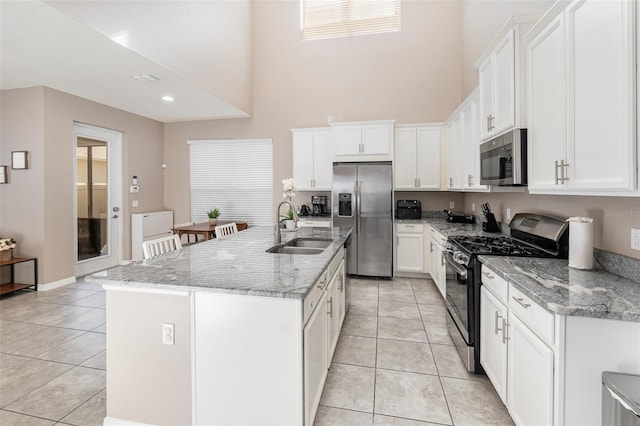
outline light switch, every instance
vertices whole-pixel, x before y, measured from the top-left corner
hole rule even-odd
[[[135,185],[131,185],[129,188],[130,193],[139,193],[139,186]]]
[[[139,204],[138,201],[139,200],[132,200],[132,206],[133,208],[137,208]]]

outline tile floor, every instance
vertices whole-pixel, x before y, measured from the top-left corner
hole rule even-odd
[[[351,304],[341,332],[315,421],[315,426],[336,425],[513,425],[512,420],[487,378],[468,373],[459,357],[447,332],[445,324],[446,313],[442,297],[431,280],[402,278],[390,280],[351,279]]]
[[[514,424],[486,377],[467,374],[451,342],[444,325],[445,309],[441,297],[431,280],[397,278],[391,281],[351,279],[351,307],[345,320],[314,425],[418,425],[441,424],[449,425]],[[98,284],[80,282],[47,292],[26,292],[0,299],[0,424],[4,426],[17,425],[101,425],[105,414],[105,293]]]
[[[0,425],[6,426],[19,425],[76,425],[81,426],[102,425],[105,415],[106,389],[105,374],[106,367],[105,316],[105,293],[99,285],[80,280],[75,284],[44,292],[21,292],[0,299]]]

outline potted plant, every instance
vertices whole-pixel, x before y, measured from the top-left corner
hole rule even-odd
[[[7,261],[12,259],[13,255],[13,250],[16,246],[16,241],[12,238],[0,238],[0,261]]]
[[[214,209],[207,211],[207,216],[208,214],[210,224],[215,226],[218,222],[218,219],[217,219],[220,214],[220,212],[218,208],[214,208]]]

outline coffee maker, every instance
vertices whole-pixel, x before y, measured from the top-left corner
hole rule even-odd
[[[327,196],[314,195],[311,197],[312,207],[312,216],[327,216],[330,214],[327,200]]]

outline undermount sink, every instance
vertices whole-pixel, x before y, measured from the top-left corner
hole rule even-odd
[[[285,243],[276,245],[266,250],[269,253],[285,254],[300,255],[313,255],[321,253],[332,243],[332,239],[316,238],[310,238],[295,238]]]
[[[270,248],[265,251],[271,253],[283,254],[304,255],[313,255],[321,253],[325,250],[320,248],[300,247],[296,247],[284,245],[278,245]]]
[[[289,241],[284,244],[286,246],[293,247],[316,248],[324,249],[328,247],[332,243],[332,239],[308,238],[296,238]]]

